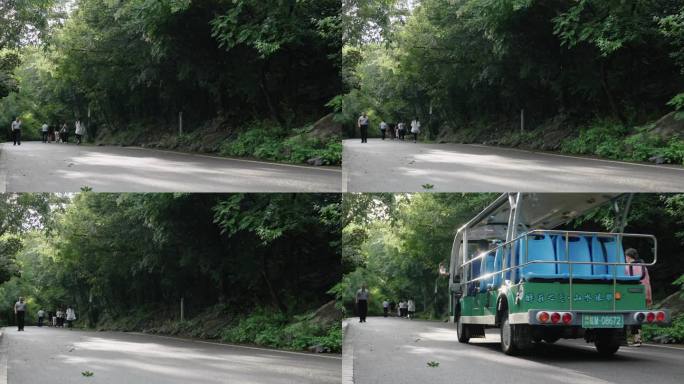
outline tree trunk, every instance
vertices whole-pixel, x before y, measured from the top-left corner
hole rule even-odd
[[[271,283],[268,272],[268,257],[265,253],[262,256],[262,267],[261,274],[271,296],[273,303],[283,314],[287,315],[288,311],[287,307],[282,301],[279,297],[272,284]]]
[[[601,64],[601,82],[602,88],[607,98],[614,116],[619,119],[622,125],[626,127],[627,123],[626,119],[620,111],[608,84],[607,72],[606,65],[606,61],[602,59]]]

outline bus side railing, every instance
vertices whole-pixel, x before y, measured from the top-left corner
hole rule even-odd
[[[517,242],[522,239],[526,242],[523,263],[505,268],[505,256],[502,261],[502,269],[462,282],[465,286],[500,275],[502,284],[505,280],[505,273],[515,271],[515,279],[517,285],[521,280],[518,276],[521,269],[533,264],[553,264],[558,265],[563,264],[568,265],[568,273],[569,293],[571,298],[573,293],[573,265],[598,265],[613,266],[612,274],[613,296],[613,311],[616,307],[615,295],[617,284],[617,277],[618,266],[634,266],[651,267],[657,263],[657,240],[655,236],[644,234],[597,232],[579,231],[546,230],[532,230],[481,254],[462,263],[461,268],[465,268],[478,260],[484,261],[490,254],[495,253],[500,249],[505,252],[508,248],[511,252],[509,259],[512,261],[516,260],[516,253]],[[642,263],[581,261],[569,261],[569,238],[579,236],[595,236],[601,238],[611,238],[616,240],[616,249],[615,260],[619,260],[621,255],[622,238],[636,238],[649,239],[653,241],[653,261],[649,263]],[[537,235],[562,235],[565,242],[565,254],[566,260],[528,260],[529,252],[529,237]],[[572,299],[569,304],[572,311]]]

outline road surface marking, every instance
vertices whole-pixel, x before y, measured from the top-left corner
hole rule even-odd
[[[354,384],[354,350],[352,337],[348,334],[350,330],[349,323],[345,320],[343,323],[343,345],[342,352],[343,356],[342,365],[342,384]]]
[[[548,156],[568,158],[580,160],[590,160],[625,165],[632,165],[651,168],[661,169],[670,169],[680,171],[684,171],[684,168],[673,166],[669,166],[649,164],[636,163],[624,161],[596,158],[574,156],[570,155],[555,153],[541,152],[523,149],[502,147],[495,147],[479,144],[463,144],[476,147],[500,150],[505,150],[515,152],[521,152]]]
[[[225,157],[201,154],[198,154],[158,149],[130,146],[121,148],[149,151],[153,151],[171,154],[178,154],[187,156],[208,158],[212,159],[234,161],[267,165],[295,168],[329,172],[340,173],[342,169],[334,168],[327,168],[290,164],[278,163],[245,159],[241,159],[229,157]]]
[[[230,347],[277,353],[288,354],[311,357],[324,358],[329,359],[342,360],[342,356],[331,356],[327,355],[304,353],[305,352],[286,351],[280,350],[240,345],[225,343],[213,342],[200,340],[188,339],[176,337],[149,334],[138,332],[126,332],[129,334],[160,338],[173,340],[186,342],[206,344],[219,346]]]
[[[8,354],[8,347],[6,342],[3,337],[3,330],[4,329],[0,328],[0,384],[7,384],[7,370],[8,360],[7,362]]]

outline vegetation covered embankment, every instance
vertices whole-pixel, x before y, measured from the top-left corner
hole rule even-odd
[[[39,309],[52,312],[71,304],[79,316],[75,326],[103,330],[139,331],[299,350],[340,351],[340,314],[328,292],[341,278],[340,252],[340,196],[332,194],[228,195],[168,194],[99,194],[85,192],[74,196],[44,195],[0,195],[0,214],[7,219],[0,223],[0,322],[13,323],[12,307],[19,295],[27,298],[29,320],[33,322]],[[184,316],[181,321],[181,300]]]
[[[417,2],[366,0],[343,1],[344,16],[353,21],[346,24],[342,71],[347,91],[342,99],[346,135],[353,136],[357,118],[363,110],[370,113],[372,134],[377,135],[380,121],[409,123],[414,118],[421,119],[424,141],[479,143],[586,154],[618,159],[676,163],[682,164],[684,143],[684,38],[684,9],[680,2],[665,0],[632,1],[514,0],[499,1],[479,0],[424,0]]]
[[[340,66],[341,54],[340,3],[333,0],[291,2],[251,0],[228,1],[150,0],[115,1],[101,0],[28,0],[0,6],[0,29],[7,32],[0,36],[0,124],[2,137],[9,136],[9,123],[17,116],[23,118],[25,139],[36,139],[43,122],[55,127],[66,121],[72,127],[77,118],[86,124],[88,140],[109,144],[129,143],[187,150],[209,150],[213,153],[301,163],[317,158],[319,164],[338,164],[341,156],[340,131],[328,124],[325,136],[318,135],[314,123],[334,111],[327,104],[341,92]],[[254,136],[261,141],[250,146]],[[249,133],[256,128],[259,135]]]

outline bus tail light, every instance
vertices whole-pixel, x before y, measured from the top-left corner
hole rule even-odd
[[[656,317],[655,313],[651,312],[648,312],[646,316],[646,319],[648,323],[653,323],[655,321]]]
[[[656,318],[655,318],[657,322],[664,322],[666,318],[665,312],[661,311],[658,311],[656,314]]]
[[[566,312],[562,314],[562,321],[565,325],[569,325],[572,321],[573,320],[573,316],[572,313]]]
[[[557,312],[553,312],[551,316],[551,321],[553,324],[557,324],[561,319],[561,315]]]
[[[545,312],[542,311],[537,314],[537,320],[541,323],[545,323],[549,321],[550,317],[549,313]]]

